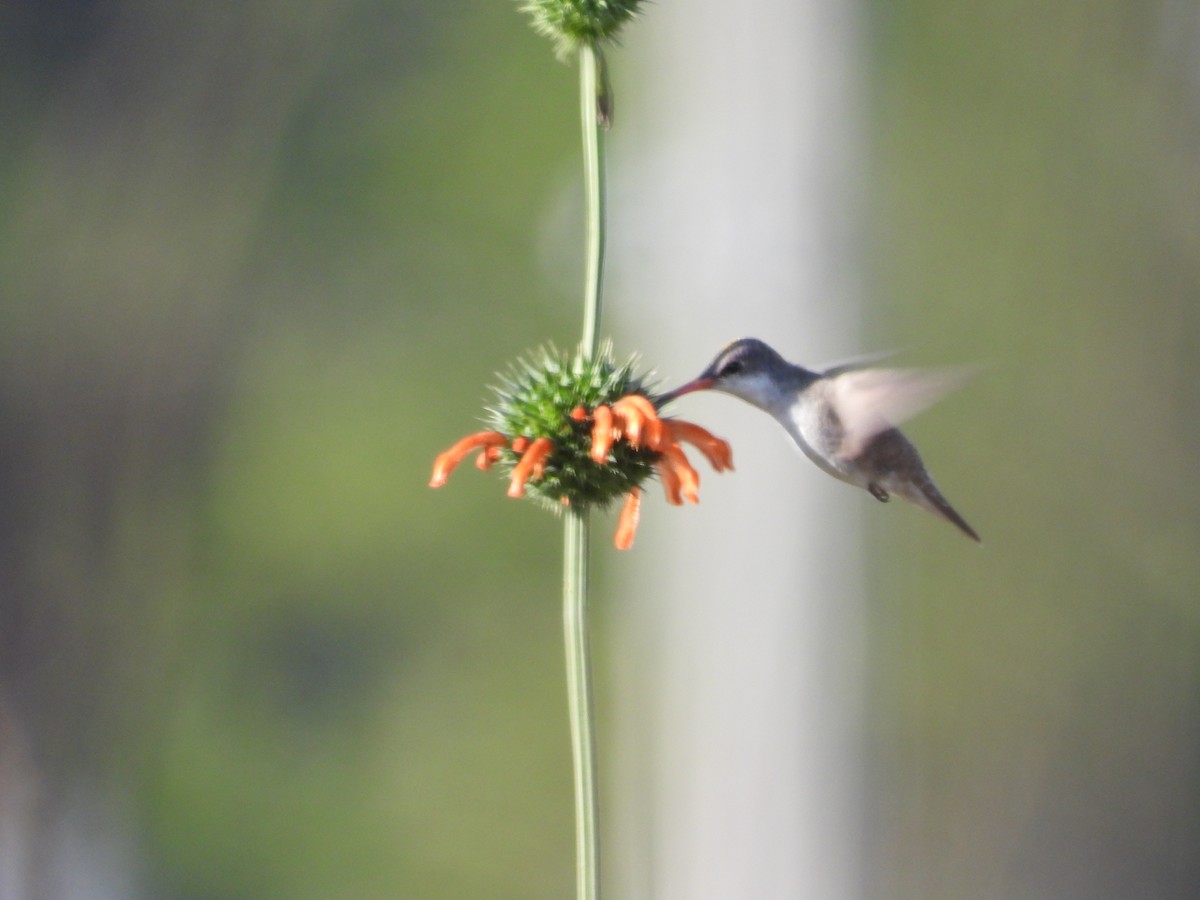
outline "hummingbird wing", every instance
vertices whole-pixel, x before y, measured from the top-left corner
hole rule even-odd
[[[832,402],[843,428],[842,442],[837,455],[847,459],[855,459],[876,435],[915,415],[967,381],[974,371],[966,367],[936,370],[899,369],[864,369],[834,370],[834,374],[826,376],[830,382]]]
[[[901,352],[900,350],[887,350],[838,360],[826,364],[816,370],[825,376],[831,378],[846,372],[865,369],[892,357]]]

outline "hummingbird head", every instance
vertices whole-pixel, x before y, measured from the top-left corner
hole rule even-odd
[[[697,378],[664,395],[659,402],[665,403],[685,394],[700,390],[710,389],[730,394],[768,411],[778,406],[797,368],[786,361],[774,350],[762,341],[752,338],[742,338],[725,346]]]

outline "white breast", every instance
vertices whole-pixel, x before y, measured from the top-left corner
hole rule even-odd
[[[838,424],[820,413],[824,405],[820,397],[806,396],[787,408],[777,418],[804,454],[824,471],[836,478],[860,486],[866,486],[854,462],[838,455],[844,441]],[[822,390],[825,385],[814,385],[810,390]]]

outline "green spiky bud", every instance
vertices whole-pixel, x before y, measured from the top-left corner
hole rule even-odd
[[[547,459],[543,476],[527,484],[529,494],[559,509],[564,499],[574,508],[605,506],[643,484],[653,473],[660,454],[645,447],[635,448],[627,440],[615,443],[604,463],[596,463],[590,456],[592,447],[591,422],[572,419],[572,413],[578,406],[590,411],[601,405],[609,405],[630,393],[651,397],[644,378],[635,373],[636,357],[618,365],[614,362],[608,345],[591,360],[581,354],[569,355],[547,346],[513,364],[493,389],[496,399],[489,409],[488,426],[501,434],[533,440],[546,436],[555,444]],[[500,451],[497,468],[510,475],[521,455],[507,446]]]
[[[519,8],[532,16],[534,30],[554,40],[557,54],[563,58],[583,44],[597,45],[601,42],[615,38],[622,26],[636,16],[641,0],[522,0]]]

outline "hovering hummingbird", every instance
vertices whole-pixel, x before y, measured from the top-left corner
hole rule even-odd
[[[855,364],[841,365],[820,373],[789,363],[763,341],[745,337],[726,346],[697,378],[658,398],[660,405],[687,393],[709,389],[731,394],[767,412],[781,424],[805,455],[831,476],[865,489],[883,503],[893,493],[952,523],[973,540],[982,543],[978,535],[944,498],[925,468],[917,450],[894,424],[922,410],[962,381],[962,373],[865,368]]]

